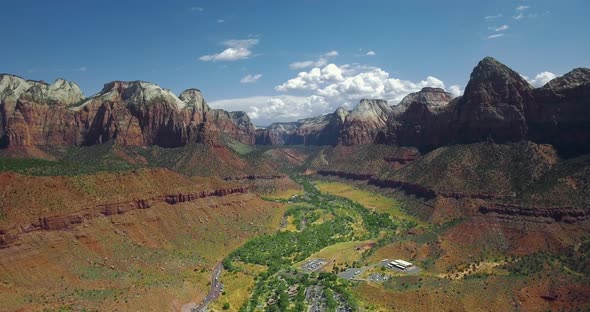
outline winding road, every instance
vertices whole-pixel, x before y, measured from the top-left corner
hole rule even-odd
[[[211,287],[208,294],[205,298],[199,305],[194,306],[189,310],[192,312],[202,312],[206,311],[208,304],[214,300],[218,298],[222,291],[222,285],[220,281],[220,278],[223,266],[222,267],[222,263],[218,263],[213,270],[211,278]]]

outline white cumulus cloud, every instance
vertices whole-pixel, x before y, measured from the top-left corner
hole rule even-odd
[[[464,91],[459,85],[453,85],[448,88],[448,92],[454,97],[457,97],[463,95]]]
[[[444,83],[435,77],[429,76],[424,80],[416,82],[390,77],[389,73],[377,67],[357,65],[346,65],[338,66],[334,64],[329,64],[322,68],[317,67],[305,72],[301,72],[295,77],[275,87],[276,91],[288,93],[309,94],[320,98],[327,103],[332,111],[341,106],[352,108],[363,98],[376,98],[388,100],[391,104],[395,104],[402,100],[407,94],[418,91],[425,87],[435,87],[444,88]]]
[[[320,115],[333,112],[330,106],[323,98],[315,96],[301,96],[279,95],[277,96],[259,96],[219,100],[208,103],[212,108],[221,108],[232,111],[245,111],[253,121],[254,125],[265,126],[275,122],[294,121],[303,118]]]
[[[262,76],[262,74],[257,74],[251,75],[253,74],[248,74],[240,80],[240,82],[245,84],[246,83],[253,83],[259,80]]]
[[[366,54],[366,56],[374,56],[377,54],[373,51],[368,51]]]
[[[256,125],[263,126],[280,121],[293,121],[303,118],[313,117],[333,112],[339,107],[350,109],[354,108],[362,98],[375,98],[388,100],[390,105],[395,105],[410,93],[418,91],[425,87],[445,88],[445,84],[438,78],[429,76],[419,81],[412,81],[390,76],[388,72],[378,67],[356,64],[350,64],[338,65],[331,63],[321,67],[315,67],[299,73],[294,77],[276,86],[275,90],[284,94],[275,96],[259,96],[244,98],[217,100],[210,103],[211,107],[222,108],[228,110],[239,110],[247,112]],[[463,91],[460,86],[454,85],[447,90],[455,96],[461,95]]]
[[[233,61],[245,59],[249,58],[252,54],[251,48],[259,43],[259,39],[243,39],[241,40],[229,40],[222,42],[222,45],[226,46],[226,49],[219,53],[201,56],[199,59],[202,61]]]
[[[548,71],[545,71],[538,74],[533,78],[535,79],[530,79],[526,76],[523,76],[532,86],[537,88],[543,86],[547,83],[558,76],[553,73]]]

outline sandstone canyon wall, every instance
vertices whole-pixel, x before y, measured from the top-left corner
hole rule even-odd
[[[535,89],[521,75],[491,57],[486,57],[474,68],[463,96],[454,98],[442,89],[428,87],[407,96],[397,105],[391,106],[382,100],[362,100],[351,112],[339,108],[335,113],[288,124],[274,124],[266,129],[258,129],[256,133],[257,144],[279,145],[302,144],[340,144],[349,145],[383,143],[404,146],[414,146],[426,151],[452,144],[491,141],[498,143],[514,142],[524,140],[552,144],[565,154],[581,154],[590,152],[590,69],[578,68],[549,82],[543,87]]]
[[[77,84],[60,79],[51,84],[27,80],[12,75],[2,74],[0,78],[0,144],[4,147],[12,147],[36,145],[90,145],[106,143],[114,143],[124,145],[156,145],[164,147],[177,147],[192,143],[202,143],[219,144],[222,135],[246,144],[254,144],[255,136],[255,129],[247,115],[242,112],[229,112],[209,108],[198,89],[190,89],[185,91],[178,97],[170,91],[150,83],[139,81],[126,82],[118,81],[107,83],[99,93],[85,100]]]

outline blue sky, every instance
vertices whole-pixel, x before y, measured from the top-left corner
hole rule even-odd
[[[19,75],[26,78],[52,81],[59,76],[77,82],[88,96],[98,92],[104,83],[114,80],[143,80],[156,83],[177,93],[192,86],[201,89],[212,106],[247,111],[259,126],[278,120],[285,121],[329,112],[340,106],[352,107],[361,97],[383,97],[394,103],[407,93],[425,86],[443,86],[457,94],[463,89],[474,66],[483,57],[491,55],[526,76],[537,86],[554,76],[563,74],[575,67],[590,67],[590,18],[590,2],[581,0],[427,1],[346,0],[330,1],[211,1],[197,0],[175,1],[14,1],[2,3],[0,25],[3,35],[3,46],[0,50],[0,71]]]

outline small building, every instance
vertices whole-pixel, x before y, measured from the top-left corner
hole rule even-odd
[[[293,297],[297,295],[298,293],[298,286],[296,285],[292,286],[290,286],[287,291],[287,293],[289,297]]]
[[[413,267],[413,264],[409,262],[399,259],[398,260],[394,260],[390,262],[389,262],[388,266],[391,267],[395,267],[402,270],[405,270],[409,268]]]

